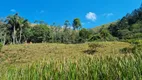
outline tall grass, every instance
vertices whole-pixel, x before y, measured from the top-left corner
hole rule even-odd
[[[137,52],[136,54],[131,56],[117,57],[112,57],[108,56],[104,57],[96,58],[88,56],[88,57],[85,56],[76,61],[73,61],[69,59],[59,60],[52,60],[47,62],[43,60],[43,61],[35,63],[31,64],[33,65],[28,65],[27,67],[23,68],[9,67],[6,71],[2,72],[0,72],[0,79],[3,80],[141,80],[142,78],[142,53]]]

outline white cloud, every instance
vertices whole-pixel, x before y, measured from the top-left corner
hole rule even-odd
[[[44,13],[46,11],[42,10],[41,9],[40,13]]]
[[[85,25],[85,23],[82,23],[82,25]]]
[[[95,13],[91,12],[90,12],[86,14],[86,18],[89,20],[94,21],[97,19],[97,15]]]
[[[103,16],[108,17],[115,15],[112,13],[104,13]]]
[[[9,10],[12,12],[16,12],[16,10],[14,9]]]

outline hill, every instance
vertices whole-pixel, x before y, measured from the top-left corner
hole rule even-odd
[[[108,29],[109,28],[111,24],[116,24],[117,22],[116,20],[115,22],[107,23],[109,24],[104,24],[100,26],[97,26],[91,29],[96,33],[100,33],[99,32],[101,28]]]
[[[111,36],[112,35],[114,37],[118,38],[119,40],[134,39],[142,39],[142,6],[141,4],[140,8],[136,9],[130,13],[126,14],[126,16],[125,16],[121,19],[115,22],[109,23],[110,24],[105,24],[101,26],[96,27],[92,29],[95,33],[96,34],[101,34],[101,30],[105,30],[105,34],[109,34],[109,32]],[[101,36],[99,35],[99,37],[103,37]],[[97,38],[93,39],[96,40],[96,39]]]

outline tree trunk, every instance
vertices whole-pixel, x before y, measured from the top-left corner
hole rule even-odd
[[[20,27],[20,34],[19,43],[21,43],[22,31],[22,27]]]
[[[13,39],[13,44],[15,44],[16,40],[15,41],[16,36],[16,32],[15,25],[14,26],[12,37]]]
[[[7,34],[5,32],[4,37],[3,45],[5,45],[6,42],[6,38]]]
[[[16,44],[20,43],[18,41],[18,37],[16,35],[15,40],[16,40]]]

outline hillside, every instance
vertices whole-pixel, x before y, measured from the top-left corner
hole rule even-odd
[[[113,79],[118,78],[118,72],[119,73],[121,73],[119,78],[121,79],[127,78],[129,77],[125,77],[124,73],[128,73],[127,71],[131,70],[133,71],[128,74],[134,76],[132,73],[135,71],[136,72],[138,71],[141,65],[134,65],[135,63],[133,55],[130,52],[126,54],[126,53],[121,52],[121,49],[123,49],[126,47],[132,47],[132,45],[128,43],[124,42],[93,42],[90,44],[101,45],[97,47],[97,51],[93,52],[92,54],[88,54],[89,46],[88,48],[88,43],[80,44],[71,44],[65,45],[67,44],[49,43],[30,44],[14,45],[8,45],[3,47],[2,52],[0,52],[0,78],[3,80],[48,80],[52,79],[56,80],[77,79],[81,79],[79,80],[85,79],[85,80],[89,78],[91,80],[93,79],[98,80],[99,78],[104,79]],[[103,74],[107,75],[105,77],[98,74]],[[132,65],[128,69],[128,64]],[[127,62],[129,62],[124,65],[123,63],[127,61]],[[136,63],[140,62],[142,61],[136,61],[138,62]],[[132,69],[132,68],[136,68],[137,69]],[[113,75],[113,76],[110,76],[110,74]],[[127,68],[125,68],[126,66],[127,64]],[[136,59],[139,60],[139,58]],[[111,72],[114,71],[113,73]]]
[[[101,28],[108,29],[109,28],[111,24],[116,24],[117,22],[116,20],[115,22],[107,23],[109,24],[104,24],[100,26],[97,26],[91,29],[96,33],[100,33],[99,32]]]
[[[142,39],[142,35],[141,37],[142,33],[142,6],[141,4],[140,8],[136,9],[130,13],[126,14],[126,16],[125,16],[121,19],[115,24],[111,24],[108,29],[111,34],[116,37],[120,39]]]
[[[107,24],[105,24],[101,26],[96,27],[92,29],[96,34],[100,34],[101,32],[99,31],[103,29],[109,32],[113,37],[116,37],[121,40],[132,39],[142,39],[142,6],[141,4],[140,8],[136,9],[133,11],[131,12],[133,13],[127,13],[126,16],[125,16],[121,19],[115,22]]]

